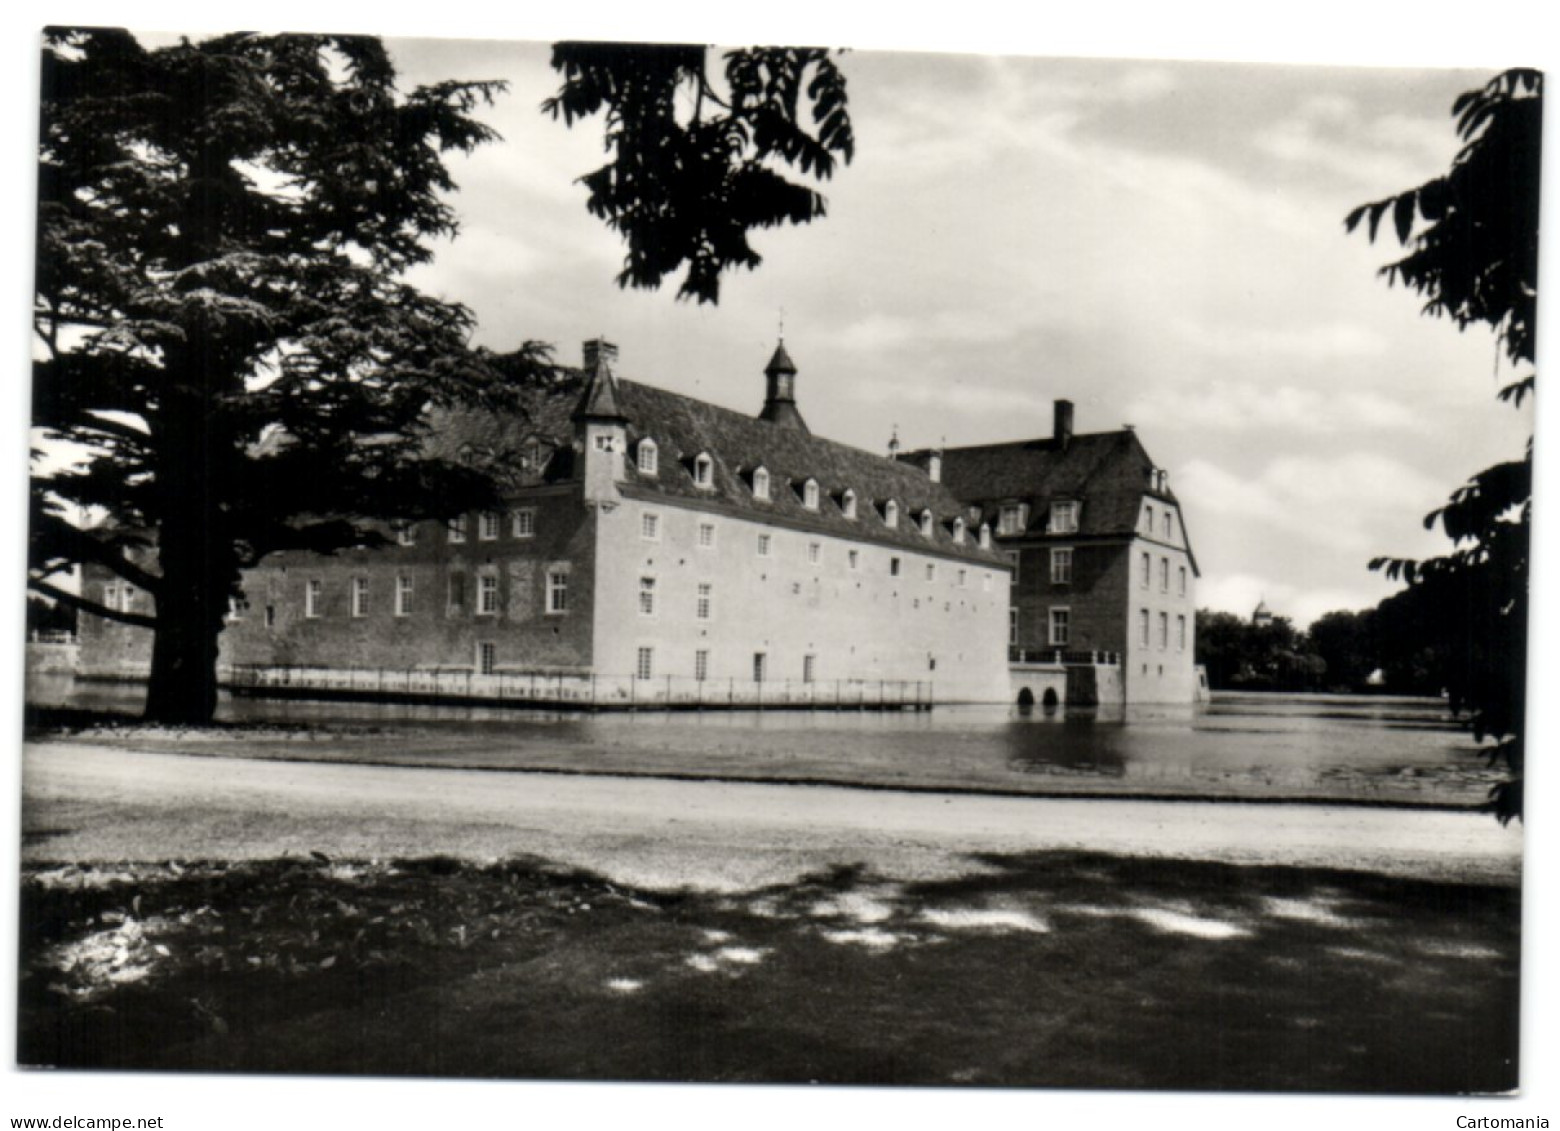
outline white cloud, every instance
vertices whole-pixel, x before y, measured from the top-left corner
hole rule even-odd
[[[1390,457],[1362,451],[1331,460],[1307,455],[1286,455],[1273,459],[1255,475],[1241,475],[1199,458],[1180,469],[1176,476],[1177,492],[1194,513],[1214,515],[1225,522],[1242,524],[1249,536],[1258,536],[1251,524],[1277,529],[1289,536],[1303,530],[1309,545],[1348,555],[1365,555],[1378,539],[1382,523],[1400,523],[1403,515],[1418,515],[1432,508],[1445,496],[1447,486]]]
[[[1386,432],[1423,433],[1428,426],[1411,404],[1365,388],[1335,393],[1318,387],[1262,384],[1260,373],[1251,382],[1216,380],[1197,384],[1152,386],[1127,405],[1128,418],[1153,424],[1155,428],[1237,433],[1255,429],[1283,429],[1293,435],[1332,436],[1367,433],[1378,436]]]

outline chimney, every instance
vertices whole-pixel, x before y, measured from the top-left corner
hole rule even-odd
[[[583,367],[587,374],[594,373],[599,363],[604,360],[610,367],[615,365],[618,355],[618,346],[604,339],[599,337],[583,342]]]
[[[1053,425],[1053,439],[1058,447],[1065,449],[1068,445],[1073,435],[1074,427],[1074,405],[1070,400],[1059,399],[1054,402]]]

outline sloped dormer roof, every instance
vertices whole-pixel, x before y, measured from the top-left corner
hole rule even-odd
[[[849,487],[860,502],[893,499],[914,511],[929,509],[937,516],[950,518],[964,511],[964,504],[943,484],[934,483],[919,469],[831,440],[648,385],[619,380],[619,403],[628,419],[630,440],[649,434],[663,449],[690,455],[705,451],[715,460],[713,491],[696,487],[689,476],[642,477],[630,465],[624,493],[639,497],[669,497],[717,503],[721,509],[848,537],[924,551],[930,546],[951,555],[1004,564],[1002,556],[955,543],[950,533],[940,527],[933,539],[923,538],[917,530],[891,529],[862,507],[855,519],[846,518],[836,499]],[[747,476],[760,465],[768,471],[773,485],[768,503],[754,500]],[[804,506],[799,490],[809,477],[819,482],[821,506],[815,511]]]

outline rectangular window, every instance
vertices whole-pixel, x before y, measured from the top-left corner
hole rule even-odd
[[[925,566],[925,580],[928,582],[935,582],[936,578],[936,563],[928,562]]]
[[[495,512],[482,512],[479,516],[479,541],[494,541],[499,537],[500,525],[500,516]]]
[[[698,584],[696,602],[696,619],[703,621],[711,620],[713,584],[705,582]]]
[[[480,642],[478,646],[478,666],[480,675],[493,675],[496,670],[496,645],[491,642]]]
[[[461,515],[449,521],[448,527],[448,542],[453,543],[462,543],[466,542],[467,526],[467,516]]]
[[[901,559],[896,556],[891,556],[889,562],[889,570],[890,576],[898,577],[901,573]]]
[[[803,657],[802,679],[804,683],[809,683],[814,682],[816,670],[816,656],[812,654],[808,654]]]
[[[654,671],[653,667],[654,651],[653,647],[639,647],[637,651],[636,666],[636,678],[647,680],[653,678]]]
[[[986,592],[991,592],[993,580],[990,571],[983,573],[982,580],[982,589]]]
[[[1050,613],[1049,625],[1050,631],[1049,640],[1052,647],[1064,647],[1068,645],[1070,638],[1070,608],[1051,608]]]
[[[1006,504],[1001,507],[999,513],[998,533],[1002,535],[1012,535],[1022,533],[1025,528],[1025,507],[1021,504]]]
[[[821,561],[821,543],[815,541],[808,543],[807,550],[807,560],[810,565],[819,565]]]
[[[695,652],[694,663],[694,678],[701,682],[708,678],[708,665],[709,651],[701,649]]]
[[[1163,516],[1163,538],[1168,541],[1173,539],[1173,514],[1167,510]]]
[[[536,513],[534,509],[527,508],[514,511],[512,515],[512,535],[516,538],[531,538],[535,536],[536,528]]]
[[[569,576],[567,572],[562,570],[554,570],[548,572],[547,585],[547,613],[552,614],[562,614],[568,612],[568,586]]]
[[[752,670],[754,682],[761,683],[764,681],[767,667],[767,654],[763,652],[754,653]]]
[[[854,572],[859,569],[860,559],[859,551],[851,548],[848,552],[848,568]]]
[[[1010,582],[1011,585],[1016,587],[1019,583],[1021,555],[1020,551],[1006,551],[1005,554],[1012,567]]]
[[[248,600],[242,597],[234,597],[229,599],[229,620],[244,620],[250,608]]]
[[[448,609],[451,613],[464,611],[465,605],[465,581],[464,574],[458,573],[451,573],[448,578]]]
[[[1069,548],[1053,548],[1050,553],[1050,571],[1052,584],[1071,584],[1073,577],[1073,550]]]
[[[698,529],[698,545],[702,548],[712,548],[715,544],[715,525],[711,522],[700,522]]]
[[[1180,566],[1178,572],[1178,594],[1183,597],[1187,595],[1187,570],[1185,566]]]
[[[1177,615],[1177,649],[1184,652],[1186,647],[1186,634],[1187,618],[1183,615]]]
[[[655,612],[655,597],[656,579],[652,577],[642,577],[639,579],[638,598],[639,612],[641,616],[653,616]]]
[[[1155,528],[1154,520],[1155,518],[1155,513],[1152,505],[1146,505],[1145,510],[1147,532],[1150,536],[1154,534]]]
[[[1019,610],[1015,608],[1010,608],[1009,613],[1009,646],[1016,647],[1019,642]]]
[[[126,583],[121,589],[121,601],[120,610],[127,612],[132,611],[137,591],[135,587]]]
[[[961,568],[957,572],[957,584],[958,588],[962,589],[967,587],[967,570]]]
[[[1139,609],[1139,635],[1142,646],[1147,647],[1150,642],[1150,615],[1148,609]]]
[[[103,605],[109,609],[119,609],[119,591],[117,586],[113,585],[105,585],[103,592]]]
[[[321,614],[322,590],[322,581],[318,579],[311,579],[306,583],[305,598],[305,608],[304,612],[306,618],[318,618]]]
[[[411,546],[415,544],[416,538],[416,528],[414,524],[408,522],[396,523],[396,535],[399,546]]]
[[[656,541],[660,539],[660,516],[653,512],[646,512],[641,515],[641,536],[643,540]]]
[[[1158,622],[1159,634],[1158,646],[1160,650],[1165,650],[1168,646],[1169,628],[1168,613],[1161,611],[1158,615]]]
[[[1064,501],[1051,503],[1051,512],[1050,533],[1055,534],[1077,533],[1078,528],[1078,520],[1079,504],[1075,501]]]
[[[484,574],[479,577],[479,595],[478,610],[479,614],[490,615],[496,614],[499,610],[498,587],[498,577],[493,574]]]
[[[761,533],[757,535],[757,556],[762,557],[769,557],[771,553],[772,541],[772,536],[767,533]]]
[[[1160,588],[1161,592],[1168,592],[1170,583],[1170,563],[1168,558],[1161,558],[1160,571]]]
[[[394,612],[396,616],[403,617],[410,614],[411,603],[413,588],[411,577],[402,576],[397,578]]]
[[[1150,554],[1145,552],[1140,555],[1140,585],[1145,589],[1149,587],[1151,582],[1151,571],[1152,567]]]
[[[276,610],[274,604],[267,604],[265,607],[264,617],[265,627],[268,629],[274,628],[276,621]]]
[[[355,618],[361,618],[367,615],[368,593],[368,579],[363,577],[354,577],[352,583],[351,608],[351,616]]]

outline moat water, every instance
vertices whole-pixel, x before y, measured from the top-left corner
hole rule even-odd
[[[1440,700],[1353,696],[1220,694],[1199,708],[1141,708],[1123,714],[990,706],[941,706],[926,712],[743,711],[599,713],[221,698],[219,720],[346,727],[353,737],[340,752],[315,741],[296,756],[488,768],[559,768],[861,781],[880,785],[961,786],[1047,792],[1347,799],[1412,804],[1475,804],[1499,776],[1488,768],[1470,736]],[[135,711],[145,690],[135,685],[74,681],[70,676],[35,675],[28,681],[30,702]]]

